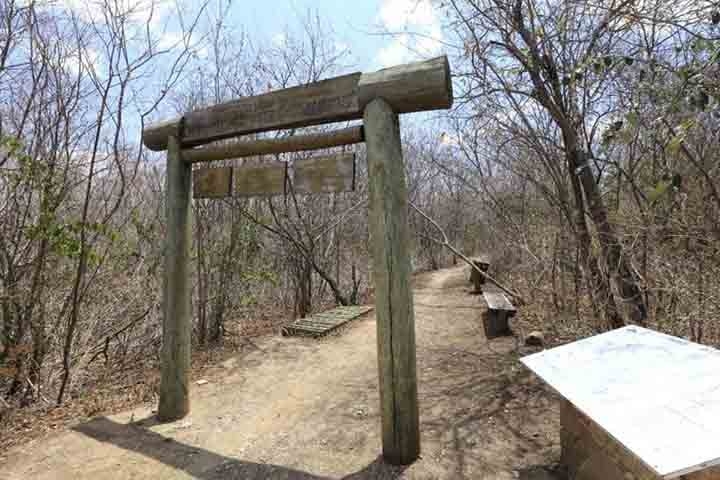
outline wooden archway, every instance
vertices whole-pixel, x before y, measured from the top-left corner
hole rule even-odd
[[[310,194],[351,190],[355,183],[354,156],[345,154],[314,158],[301,162],[289,179],[287,165],[277,162],[254,166],[192,169],[193,163],[244,157],[255,155],[301,151],[365,142],[367,147],[370,204],[369,221],[376,304],[379,380],[381,404],[383,455],[390,464],[409,464],[418,458],[420,450],[414,319],[410,278],[409,231],[407,217],[408,204],[401,145],[398,114],[449,108],[453,101],[449,66],[446,56],[390,68],[371,73],[355,73],[310,84],[239,99],[188,113],[179,118],[144,128],[142,135],[145,146],[156,151],[167,150],[167,221],[163,299],[163,335],[159,419],[169,421],[184,417],[189,411],[189,386],[191,326],[189,267],[191,198],[281,194],[290,179],[296,192]],[[286,139],[242,141],[227,145],[208,145],[215,141],[266,131],[323,124],[362,118],[363,125],[329,133],[290,137]]]

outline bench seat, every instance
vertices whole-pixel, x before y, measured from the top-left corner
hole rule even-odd
[[[488,309],[495,310],[499,310],[511,312],[516,312],[516,308],[512,305],[508,299],[505,294],[498,292],[484,292],[483,295],[485,299]]]
[[[483,319],[483,324],[485,332],[486,338],[491,339],[502,336],[507,336],[512,335],[509,325],[509,319],[515,315],[516,309],[510,302],[506,295],[500,292],[494,291],[484,291],[483,296],[487,307],[487,311]]]

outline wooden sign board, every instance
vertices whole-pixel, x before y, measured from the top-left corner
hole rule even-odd
[[[245,165],[238,167],[202,168],[193,171],[193,198],[220,198],[230,196],[248,197],[253,196],[270,196],[288,194],[292,191],[298,194],[333,193],[355,190],[355,154],[348,153],[310,158],[295,161],[291,169],[286,162],[272,162],[256,165]]]
[[[285,184],[287,173],[287,164],[284,162],[272,162],[264,164],[237,167],[232,170],[232,188],[231,195],[238,196],[267,196],[280,195],[285,192]]]
[[[143,130],[143,143],[152,150],[166,150],[169,136],[179,136],[183,149],[241,135],[280,129],[308,126],[362,118],[365,105],[375,98],[383,98],[397,114],[411,112],[450,108],[453,102],[452,87],[448,59],[444,56],[429,60],[393,67],[367,74],[355,73],[305,85],[240,99],[187,113],[182,118],[150,126]]]
[[[355,154],[343,154],[339,155],[320,157],[313,159],[296,161],[294,167],[294,190],[299,193],[328,193],[350,191],[355,189]]]
[[[232,102],[214,106],[207,109],[189,113],[184,118],[182,144],[196,144],[236,135],[238,133],[244,134],[298,126],[309,126],[318,124],[329,118],[336,122],[353,118],[354,113],[359,110],[357,97],[355,91],[361,74],[357,73],[306,85],[290,88],[258,96],[242,98]]]
[[[230,196],[232,189],[232,167],[221,167],[217,168],[204,168],[193,170],[193,198],[221,198]]]

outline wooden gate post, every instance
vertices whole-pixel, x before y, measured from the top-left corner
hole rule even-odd
[[[181,157],[181,147],[177,137],[171,136],[168,140],[166,183],[166,219],[165,264],[163,294],[163,344],[162,349],[160,394],[158,417],[161,421],[171,421],[184,417],[189,411],[189,384],[191,331],[189,267],[189,253],[191,241],[191,231],[190,226],[192,169],[190,163],[185,163]]]
[[[381,406],[383,456],[390,464],[409,464],[416,460],[420,454],[419,420],[417,391],[414,317],[410,279],[409,231],[407,215],[408,204],[398,116],[384,99],[376,98],[368,103],[364,111],[364,121],[368,163],[370,204],[369,225],[375,287],[380,398]]]

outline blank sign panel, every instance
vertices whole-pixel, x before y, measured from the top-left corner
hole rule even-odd
[[[636,326],[629,326],[524,357],[521,361],[564,397],[662,477],[670,479],[720,463],[720,351],[712,348]]]

